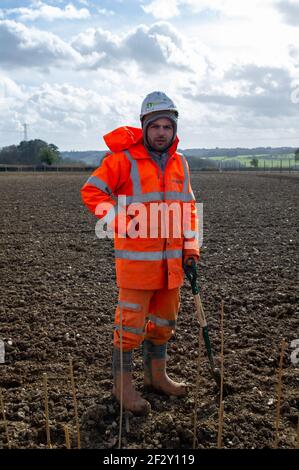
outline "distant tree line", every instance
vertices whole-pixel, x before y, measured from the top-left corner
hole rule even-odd
[[[268,147],[244,148],[221,148],[217,147],[212,149],[199,148],[189,149],[182,150],[185,156],[190,157],[196,157],[207,158],[216,156],[220,156],[224,155],[228,157],[246,156],[251,155],[249,156],[263,155],[271,157],[272,156],[286,154],[291,154],[295,152],[295,148],[291,147],[280,147],[276,148]]]
[[[196,156],[191,156],[187,157],[188,164],[190,169],[192,170],[204,168],[210,169],[217,168],[219,162],[207,159],[195,157]]]
[[[4,147],[0,150],[0,164],[20,164],[24,165],[29,164],[33,165],[44,164],[50,165],[59,163],[61,160],[60,153],[57,146],[53,144],[49,144],[44,141],[39,139],[34,139],[36,140],[23,141],[18,145],[12,145]]]

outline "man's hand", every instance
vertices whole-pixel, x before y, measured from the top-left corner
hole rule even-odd
[[[185,256],[183,262],[183,268],[186,275],[191,284],[193,294],[198,293],[197,280],[198,274],[197,269],[197,265],[198,257],[196,256],[188,255],[190,256]]]
[[[197,263],[199,259],[200,258],[196,255],[185,255],[183,259],[183,264],[184,268],[187,267],[192,266],[196,266]]]

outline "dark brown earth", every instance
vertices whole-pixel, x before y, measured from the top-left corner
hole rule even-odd
[[[1,241],[0,268],[1,284],[0,339],[5,342],[6,362],[0,365],[0,385],[4,399],[10,440],[12,448],[33,448],[46,446],[44,410],[43,373],[48,373],[50,428],[53,447],[64,447],[64,423],[75,429],[74,413],[69,373],[68,353],[73,358],[83,447],[96,448],[111,448],[117,445],[119,422],[119,407],[110,396],[111,384],[110,366],[114,309],[117,299],[112,244],[111,240],[98,240],[94,235],[95,220],[81,204],[79,189],[87,178],[87,174],[0,174]],[[196,198],[204,203],[204,241],[200,266],[201,294],[208,321],[213,349],[217,357],[220,350],[220,303],[223,298],[225,305],[225,375],[232,388],[224,403],[223,446],[227,448],[260,448],[273,446],[275,423],[277,371],[281,338],[286,338],[287,346],[284,363],[279,447],[295,448],[298,413],[298,366],[291,361],[291,341],[299,338],[296,287],[296,227],[298,219],[298,178],[286,175],[199,173],[192,176]],[[152,412],[147,418],[129,416],[129,429],[124,426],[122,447],[151,449],[168,448],[192,448],[195,394],[198,328],[195,318],[192,296],[186,282],[182,290],[182,302],[177,331],[169,346],[169,372],[173,378],[186,380],[191,384],[188,398],[168,398],[149,392],[143,394],[151,402]],[[200,370],[196,437],[200,448],[217,447],[219,394],[210,377],[206,358]],[[142,388],[142,371],[141,356],[138,350],[135,355],[135,374],[138,387]],[[4,425],[0,421],[0,447],[7,447]],[[72,447],[77,446],[75,430],[72,436]]]

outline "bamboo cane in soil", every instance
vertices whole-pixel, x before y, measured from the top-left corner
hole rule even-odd
[[[224,303],[222,300],[221,305],[221,370],[220,393],[220,397],[219,416],[218,437],[217,444],[217,448],[221,448],[222,442],[223,423],[224,411],[223,389],[224,381]]]
[[[286,343],[284,339],[281,342],[280,358],[279,365],[278,375],[277,396],[276,414],[275,427],[275,433],[274,448],[278,448],[279,432],[280,416],[281,398],[282,382],[283,364],[284,354],[286,346]]]
[[[197,426],[197,419],[198,399],[199,392],[200,372],[201,357],[202,347],[202,328],[200,327],[199,329],[198,346],[197,370],[196,384],[195,395],[194,411],[193,414],[194,418],[193,437],[193,449],[195,449],[197,440],[196,434]]]
[[[80,428],[78,415],[78,411],[76,393],[74,376],[73,369],[73,364],[72,359],[69,355],[70,375],[72,390],[74,407],[74,411],[76,424],[77,436],[77,444],[79,450],[81,447]]]
[[[64,425],[65,440],[66,446],[67,449],[71,449],[70,443],[70,439],[68,427],[67,425]]]
[[[122,308],[121,306],[119,307],[120,313],[120,410],[119,427],[118,448],[119,449],[121,449],[122,429],[123,415],[123,325],[122,312]]]
[[[2,391],[0,388],[0,403],[2,414],[3,421],[5,432],[7,442],[7,446],[10,450],[11,446],[9,436],[7,423],[5,410],[4,405],[3,397],[2,395]]]
[[[48,390],[47,377],[47,373],[44,373],[43,376],[44,391],[45,405],[45,412],[46,426],[46,430],[47,446],[50,450],[52,448],[51,441],[50,433],[49,418],[48,396]]]

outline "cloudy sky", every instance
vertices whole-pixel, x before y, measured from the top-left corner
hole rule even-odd
[[[179,132],[181,148],[212,147],[299,146],[299,0],[70,0],[0,0],[0,147],[19,142],[23,135],[23,124],[28,123],[28,137],[41,139],[57,144],[61,150],[106,149],[101,135],[122,125],[139,126],[139,115],[141,102],[145,95],[154,90],[164,90],[176,103],[180,112]]]

